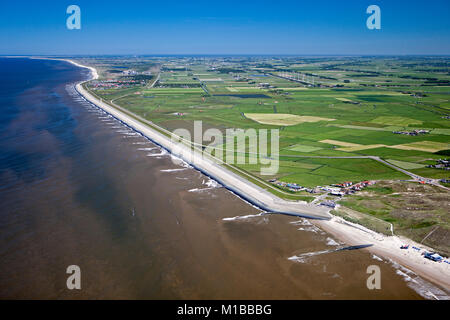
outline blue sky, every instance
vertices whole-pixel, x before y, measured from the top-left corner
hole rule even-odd
[[[409,1],[403,0],[378,1],[374,0],[317,1],[267,1],[235,0],[183,1],[140,1],[128,0],[119,2],[98,0],[46,1],[2,1],[0,5],[0,54],[42,54],[46,55],[105,54],[319,54],[327,55],[336,54],[450,54],[450,0]],[[81,30],[67,30],[66,25],[66,7],[76,3],[81,9]],[[381,30],[369,30],[366,26],[366,7],[376,3],[381,9]]]

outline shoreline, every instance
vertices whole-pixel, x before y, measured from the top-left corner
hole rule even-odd
[[[65,61],[77,66],[87,68],[91,71],[92,79],[80,82],[75,85],[77,92],[87,100],[149,139],[156,144],[172,153],[176,150],[175,155],[207,176],[215,180],[226,188],[262,210],[271,213],[276,213],[312,219],[327,220],[331,218],[330,209],[301,201],[292,201],[281,199],[264,189],[241,177],[220,165],[212,160],[205,157],[198,152],[193,152],[185,145],[176,144],[168,137],[124,112],[100,100],[83,88],[84,83],[93,79],[98,79],[98,74],[95,68],[82,65],[69,59],[56,59],[58,60]],[[184,154],[191,155],[189,160],[183,156]]]
[[[377,256],[382,257],[384,262],[394,262],[412,271],[422,278],[447,291],[447,295],[450,295],[450,265],[443,262],[435,262],[425,258],[420,253],[424,251],[433,251],[433,249],[421,244],[415,242],[408,238],[399,236],[388,236],[381,234],[359,225],[355,226],[341,218],[336,216],[328,221],[310,221],[325,231],[333,235],[338,239],[350,245],[357,245],[363,243],[370,243],[374,245],[365,249]],[[400,249],[400,246],[406,244],[410,245],[410,249]],[[413,246],[420,248],[419,252],[411,248]]]
[[[424,258],[413,249],[404,250],[399,248],[403,244],[409,244],[431,252],[432,249],[406,238],[395,236],[386,236],[359,225],[355,226],[339,217],[332,216],[327,209],[320,212],[309,211],[316,206],[279,199],[274,195],[211,161],[204,160],[199,164],[192,164],[181,156],[180,158],[201,172],[217,181],[225,187],[245,200],[267,212],[280,213],[313,219],[311,222],[340,240],[350,245],[371,244],[374,245],[366,249],[373,254],[381,256],[385,260],[397,263],[411,270],[418,275],[450,293],[450,265],[444,262],[438,263]],[[167,137],[138,121],[121,111],[98,99],[85,90],[82,85],[86,82],[99,77],[96,68],[83,65],[69,59],[46,58],[46,59],[65,61],[81,68],[87,68],[91,71],[92,79],[80,82],[76,86],[77,92],[87,100],[154,142],[161,147],[169,151],[173,150],[173,142]],[[294,211],[282,212],[285,207],[283,202],[289,206],[300,206],[309,213]],[[254,198],[255,192],[262,199]]]

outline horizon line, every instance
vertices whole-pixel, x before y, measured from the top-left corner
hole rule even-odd
[[[450,56],[450,53],[414,53],[410,54],[404,53],[394,53],[372,54],[308,54],[294,53],[290,54],[284,53],[157,53],[147,54],[143,53],[141,54],[125,53],[117,54],[113,53],[103,54],[0,54],[0,57],[71,57],[85,57],[108,56],[132,56],[136,57],[155,56],[155,57],[162,56],[229,56],[301,56],[324,57],[343,57],[350,56],[357,57],[390,56]]]

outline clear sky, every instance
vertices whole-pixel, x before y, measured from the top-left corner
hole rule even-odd
[[[137,1],[133,0],[111,1],[96,0],[46,1],[14,1],[2,0],[0,4],[0,54],[42,54],[46,55],[105,54],[318,54],[322,55],[343,54],[450,54],[450,0],[430,0],[424,1],[408,0],[344,0],[324,1],[316,0],[275,1],[231,0],[185,1],[153,0]],[[81,9],[81,30],[67,30],[66,25],[66,7],[76,3]],[[366,7],[376,3],[381,9],[381,30],[369,30],[366,26]]]

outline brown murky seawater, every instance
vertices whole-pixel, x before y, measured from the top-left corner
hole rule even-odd
[[[312,255],[300,261],[288,260],[291,256],[337,248],[338,240],[309,224],[307,220],[281,215],[266,215],[237,219],[225,219],[241,216],[256,215],[261,212],[193,169],[172,162],[171,158],[148,141],[86,103],[77,100],[69,86],[54,84],[50,87],[30,88],[17,98],[20,112],[8,126],[8,131],[19,130],[22,137],[14,148],[29,153],[44,154],[45,158],[31,169],[40,173],[29,176],[28,171],[3,170],[0,177],[6,187],[1,191],[0,298],[89,299],[343,299],[421,299],[389,262],[377,260],[366,250],[345,251]],[[68,290],[66,286],[66,267],[77,264],[81,269],[81,290]],[[368,290],[366,268],[374,264],[381,267],[382,290]],[[80,72],[64,63],[52,63],[49,68],[55,65],[67,72]],[[54,113],[59,114],[57,125],[41,130],[55,119]],[[46,89],[55,92],[54,101],[48,101]],[[49,102],[59,106],[49,112]]]

